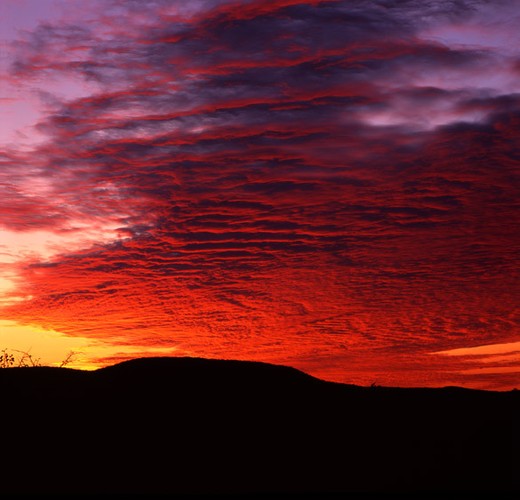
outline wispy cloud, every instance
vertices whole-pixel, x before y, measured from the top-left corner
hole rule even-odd
[[[437,354],[443,354],[449,356],[487,356],[501,354],[513,354],[520,353],[520,342],[512,342],[510,343],[503,343],[464,348],[461,348],[438,352]]]

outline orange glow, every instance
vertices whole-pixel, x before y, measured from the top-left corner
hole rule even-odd
[[[461,348],[438,352],[437,354],[440,354],[448,356],[465,356],[488,355],[498,354],[515,353],[520,353],[520,341],[517,342],[494,344],[465,348]]]

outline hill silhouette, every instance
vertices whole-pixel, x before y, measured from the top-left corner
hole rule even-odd
[[[125,362],[91,372],[51,367],[7,368],[0,370],[0,388],[3,426],[2,481],[0,494],[97,494],[118,493],[175,494],[350,493],[488,493],[492,499],[498,494],[518,492],[520,392],[477,391],[453,387],[438,389],[407,389],[357,386],[325,382],[288,367],[263,363],[192,358],[143,358]]]

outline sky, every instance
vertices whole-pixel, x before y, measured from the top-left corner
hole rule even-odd
[[[520,0],[271,0],[83,0],[0,0],[0,348],[28,351],[48,364],[59,364],[70,350],[76,353],[72,367],[92,369],[139,356],[190,356],[261,361],[292,366],[327,380],[364,385],[440,387],[450,385],[497,390],[516,388],[520,379],[519,277],[520,43]]]

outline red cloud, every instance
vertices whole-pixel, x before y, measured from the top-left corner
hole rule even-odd
[[[109,17],[99,27],[114,29],[112,37],[70,26],[40,28],[22,49],[16,69],[19,77],[72,72],[98,83],[98,94],[62,102],[40,125],[50,138],[44,146],[24,166],[29,181],[51,180],[45,202],[16,191],[11,218],[4,217],[1,223],[21,230],[28,219],[63,232],[70,225],[106,218],[123,238],[79,251],[64,251],[51,262],[22,262],[17,269],[22,283],[17,293],[32,298],[6,308],[3,314],[20,322],[35,323],[66,333],[144,349],[171,346],[199,356],[262,360],[290,364],[333,380],[402,385],[441,385],[452,383],[491,387],[507,387],[510,373],[477,378],[461,374],[472,362],[430,354],[453,348],[515,341],[514,316],[518,241],[515,230],[518,104],[516,96],[485,96],[479,88],[455,89],[418,85],[406,76],[424,72],[472,71],[490,58],[478,51],[460,50],[421,40],[416,1],[383,10],[373,2],[318,2],[250,2],[242,9],[226,2],[175,21],[157,6],[138,33],[116,30]],[[455,118],[418,130],[410,113],[429,113],[438,106],[460,111],[484,111],[472,124]],[[59,59],[59,47],[82,47],[76,60]],[[382,114],[400,119],[382,126],[371,119]],[[48,51],[36,55],[37,41],[42,39]],[[6,177],[3,181],[13,193],[15,183]]]

